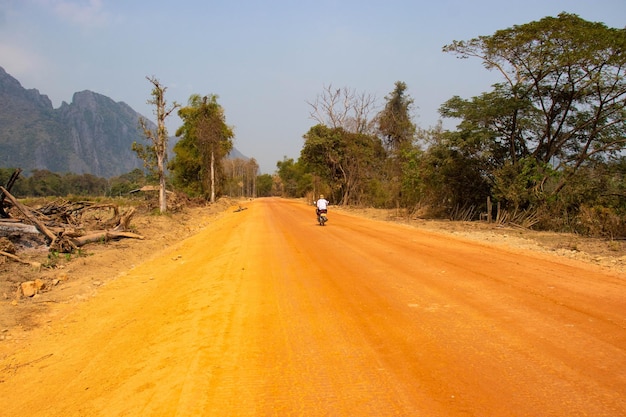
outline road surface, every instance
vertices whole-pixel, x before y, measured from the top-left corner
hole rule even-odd
[[[260,199],[246,204],[246,210],[227,213],[194,236],[138,266],[102,287],[97,295],[35,333],[26,347],[0,358],[0,416],[332,416],[626,416],[626,279],[622,276],[605,274],[596,269],[522,251],[506,250],[394,224],[373,221],[331,211],[325,228],[316,224],[313,207],[300,202],[277,199]]]

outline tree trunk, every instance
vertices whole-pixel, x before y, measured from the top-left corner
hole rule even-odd
[[[13,173],[6,185],[6,190],[10,192],[15,182],[18,178],[22,170],[18,168]],[[0,194],[0,218],[9,218],[9,216],[4,210],[3,204],[5,199],[5,194],[1,193]]]
[[[167,140],[163,138],[158,138],[159,144],[157,154],[157,158],[159,181],[159,193],[160,213],[167,213],[166,186],[164,167],[164,163],[165,157],[166,152]],[[159,120],[159,124],[163,123],[163,121]],[[159,126],[159,132],[161,132],[161,128]]]
[[[164,214],[167,210],[166,196],[165,163],[167,156],[167,129],[165,123],[165,119],[179,106],[175,101],[170,109],[166,109],[166,103],[164,95],[167,88],[161,85],[159,81],[154,77],[146,77],[154,86],[152,93],[153,99],[147,102],[156,106],[155,113],[157,117],[157,129],[156,134],[147,128],[144,122],[140,121],[144,130],[146,137],[152,141],[156,156],[160,190],[159,194],[160,212]]]
[[[256,172],[253,172],[252,187],[252,198],[256,198],[257,194],[256,187]]]
[[[215,165],[215,155],[213,151],[211,151],[210,172],[210,189],[211,187],[210,194],[211,192],[210,198],[210,202],[213,203],[215,202]]]
[[[166,188],[166,184],[162,158],[159,158],[159,191],[160,213],[166,213],[167,211]]]
[[[17,262],[24,264],[26,264],[38,269],[41,268],[41,264],[38,262],[33,262],[25,260],[24,260],[13,254],[2,251],[0,251],[0,256],[4,256]]]
[[[88,235],[85,235],[80,237],[72,238],[71,241],[75,246],[79,247],[89,243],[91,243],[103,241],[107,241],[113,239],[127,238],[131,238],[143,240],[145,238],[142,236],[137,234],[126,232],[100,231],[98,232],[93,232]]]

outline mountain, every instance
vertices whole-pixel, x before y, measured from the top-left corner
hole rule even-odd
[[[234,147],[233,147],[231,151],[227,156],[226,158],[229,159],[238,159],[249,160],[250,158],[241,153],[239,150]]]
[[[0,168],[21,168],[27,173],[35,169],[45,169],[53,172],[64,173],[70,172],[80,174],[87,173],[106,178],[120,175],[144,166],[131,149],[132,142],[146,143],[139,125],[140,114],[123,102],[116,102],[105,96],[89,91],[75,92],[71,103],[63,102],[59,109],[54,109],[49,98],[35,89],[24,89],[19,82],[0,67]],[[151,127],[155,127],[152,123],[148,122]]]

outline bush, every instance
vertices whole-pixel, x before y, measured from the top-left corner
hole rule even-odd
[[[626,237],[626,223],[623,218],[612,208],[597,206],[592,207],[582,206],[576,218],[575,222],[579,233],[590,236],[607,238],[612,239]]]

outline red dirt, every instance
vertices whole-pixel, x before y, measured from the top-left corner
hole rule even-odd
[[[225,212],[194,235],[102,284],[95,295],[80,303],[50,303],[46,324],[0,345],[0,414],[10,416],[345,416],[626,416],[626,281],[623,274],[554,255],[491,245],[403,225],[374,221],[330,208],[328,226],[317,226],[311,205],[279,199],[260,199],[245,204],[246,210]]]

